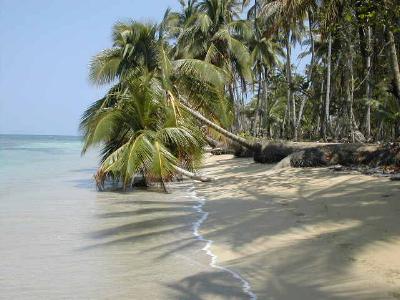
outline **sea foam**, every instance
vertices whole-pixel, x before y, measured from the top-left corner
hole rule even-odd
[[[248,295],[250,300],[256,300],[257,298],[254,292],[252,292],[249,282],[244,279],[240,274],[228,268],[218,265],[217,262],[218,257],[211,251],[211,247],[213,243],[213,241],[206,238],[200,234],[199,230],[202,224],[207,220],[209,213],[203,210],[206,199],[198,196],[193,186],[189,191],[192,198],[196,199],[197,203],[193,208],[200,216],[198,220],[194,222],[192,227],[193,231],[193,234],[197,240],[206,243],[202,250],[206,252],[207,255],[211,257],[211,261],[209,265],[213,268],[229,273],[230,275],[241,283],[243,292]]]

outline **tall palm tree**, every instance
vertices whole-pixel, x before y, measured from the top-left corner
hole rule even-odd
[[[275,32],[279,31],[280,28],[284,37],[283,40],[286,50],[286,64],[287,94],[287,106],[286,113],[288,122],[291,126],[293,134],[295,140],[297,140],[298,131],[298,127],[296,106],[296,102],[293,91],[293,79],[291,58],[292,52],[292,46],[299,41],[302,31],[304,31],[304,21],[311,5],[314,5],[314,1],[308,0],[274,0],[270,1],[266,0],[262,2],[262,7],[261,12],[266,21],[269,23],[271,28],[276,28]]]
[[[244,41],[245,37],[251,34],[251,25],[244,20],[239,20],[239,16],[242,6],[239,1],[229,0],[201,0],[199,1],[189,1],[184,5],[181,13],[169,12],[166,18],[166,24],[170,24],[170,31],[175,34],[174,39],[176,43],[174,54],[176,58],[194,58],[204,60],[224,69],[229,76],[225,86],[225,88],[233,104],[236,104],[236,113],[240,114],[240,107],[243,106],[242,100],[247,84],[252,82],[251,63],[249,52]]]
[[[268,35],[268,25],[261,16],[260,18],[258,14],[261,8],[258,1],[254,1],[254,5],[249,8],[247,19],[254,23],[254,28],[250,37],[246,42],[249,48],[251,55],[252,70],[255,75],[255,83],[257,87],[256,98],[256,103],[254,127],[253,135],[257,135],[262,123],[261,118],[264,110],[268,111],[266,98],[267,96],[267,79],[269,70],[278,64],[278,55],[283,55],[282,49],[276,41]],[[243,5],[247,5],[250,1],[244,1]]]

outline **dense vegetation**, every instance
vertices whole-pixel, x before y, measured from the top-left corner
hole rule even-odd
[[[400,135],[400,76],[398,54],[400,39],[400,6],[396,0],[277,0],[273,1],[203,0],[180,0],[181,9],[177,11],[168,10],[159,24],[146,24],[134,21],[114,24],[113,33],[113,45],[93,58],[90,68],[90,78],[95,84],[112,84],[105,97],[95,102],[83,115],[81,126],[86,138],[84,150],[97,143],[103,143],[102,163],[96,176],[100,187],[108,177],[122,181],[125,187],[131,184],[136,174],[141,173],[146,179],[163,183],[178,173],[193,176],[189,171],[195,171],[200,164],[204,144],[213,140],[231,140],[251,149],[255,149],[254,137],[267,139],[340,141],[345,142],[385,141],[398,139]],[[307,62],[305,68],[296,68],[300,59]]]

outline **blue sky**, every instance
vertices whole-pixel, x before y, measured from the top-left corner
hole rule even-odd
[[[88,80],[88,64],[92,56],[103,49],[111,46],[111,27],[118,20],[160,21],[167,7],[179,9],[178,0],[57,0],[0,0],[0,133],[17,134],[46,134],[77,135],[79,119],[85,108],[104,94],[105,89],[91,85]]]
[[[143,21],[157,21],[161,19],[167,7],[178,8],[179,4],[177,0],[70,0],[0,0],[0,133],[21,134],[48,134],[77,135],[80,115],[87,106],[102,95],[105,90],[91,85],[88,80],[88,64],[91,57],[101,50],[110,46],[111,27],[118,20],[126,20],[130,18]]]

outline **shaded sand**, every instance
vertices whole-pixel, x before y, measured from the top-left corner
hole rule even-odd
[[[211,251],[218,256],[218,263],[240,273],[250,284],[253,292],[261,299],[400,299],[400,182],[392,182],[385,178],[372,177],[349,172],[336,173],[327,169],[286,169],[274,170],[272,166],[253,163],[252,159],[234,159],[229,155],[209,157],[204,172],[217,178],[215,182],[196,184],[199,195],[208,198],[203,210],[210,212],[200,231],[204,237],[214,241]],[[198,295],[198,299],[206,299],[204,290],[195,286],[192,291]],[[190,279],[196,281],[196,275]]]

